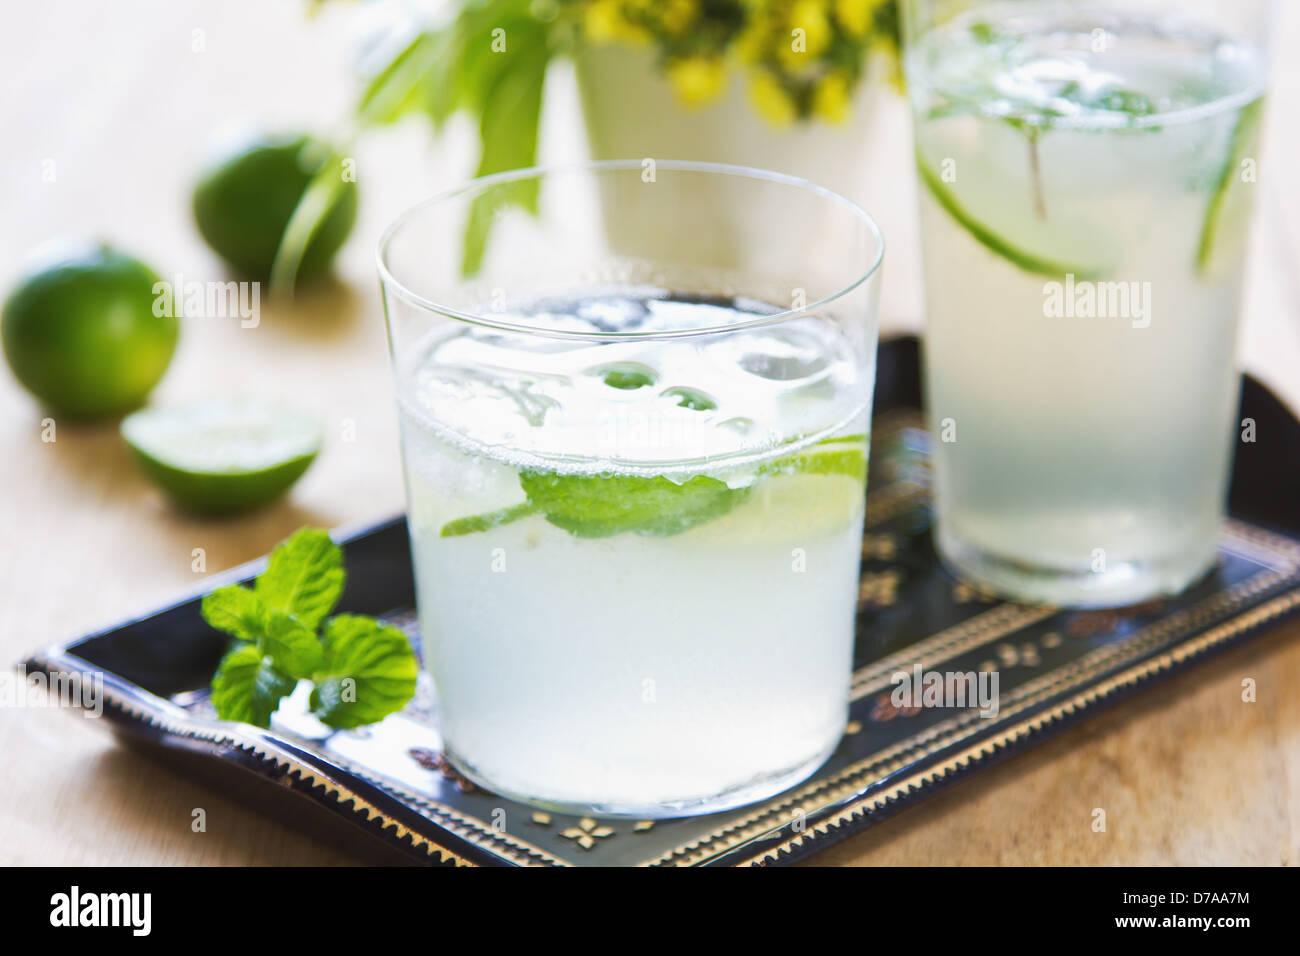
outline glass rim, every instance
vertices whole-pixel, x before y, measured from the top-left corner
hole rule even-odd
[[[850,294],[877,273],[884,259],[885,239],[876,221],[858,204],[836,192],[804,178],[748,166],[686,160],[654,160],[656,168],[724,175],[793,187],[840,205],[863,224],[876,243],[876,253],[865,270],[834,292],[798,309],[789,309],[748,320],[688,329],[613,332],[547,328],[502,320],[440,304],[413,291],[390,271],[385,257],[398,231],[427,208],[504,183],[559,174],[643,169],[644,159],[612,159],[532,166],[479,177],[429,197],[405,209],[382,233],[376,246],[376,259],[381,282],[386,295],[390,291],[411,305],[447,318],[500,331],[565,339],[595,341],[661,340],[718,334],[777,324],[806,316]]]

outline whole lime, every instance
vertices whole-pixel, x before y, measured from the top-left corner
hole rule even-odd
[[[193,196],[193,210],[198,229],[209,246],[236,271],[260,279],[268,278],[285,230],[312,179],[331,154],[329,146],[309,136],[260,136],[239,143],[218,155],[196,185]],[[305,250],[297,273],[302,280],[324,273],[351,230],[356,218],[357,196],[355,182],[342,180],[326,213]]]
[[[156,309],[158,275],[146,265],[102,242],[63,242],[21,279],[5,301],[0,318],[0,329],[5,357],[19,382],[55,412],[76,418],[108,417],[131,410],[141,404],[166,371],[177,344],[180,326],[168,309]]]

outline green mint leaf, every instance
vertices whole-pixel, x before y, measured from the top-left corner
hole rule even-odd
[[[297,680],[280,670],[252,644],[240,644],[228,652],[220,663],[212,682],[211,698],[220,719],[240,721],[262,727],[270,727],[270,718],[283,698],[293,691]]]
[[[449,522],[440,529],[440,537],[452,537],[485,531],[540,512],[548,522],[578,537],[601,538],[627,532],[653,536],[670,536],[720,517],[744,501],[750,492],[748,486],[732,487],[719,479],[698,475],[680,484],[662,476],[648,477],[613,475],[561,475],[553,472],[523,471],[519,476],[527,501],[514,506]],[[867,464],[866,435],[852,435],[825,440],[810,449],[774,460],[760,468],[761,474],[845,475],[865,481]]]
[[[1087,105],[1100,109],[1113,112],[1122,112],[1134,118],[1144,117],[1156,112],[1155,106],[1147,95],[1139,91],[1119,89],[1112,89],[1100,95]]]
[[[261,641],[258,645],[261,651],[269,657],[276,668],[295,678],[309,678],[323,663],[324,657],[321,643],[313,632],[291,615],[279,610],[270,613]]]
[[[243,641],[256,642],[263,631],[267,613],[261,600],[254,591],[239,585],[231,585],[213,591],[203,596],[201,603],[201,616],[213,628]]]
[[[341,614],[329,619],[324,630],[324,661],[314,678],[315,684],[310,703],[313,713],[326,725],[341,729],[349,729],[376,722],[404,707],[414,694],[418,665],[408,639],[401,631],[368,617]]]
[[[490,512],[449,522],[440,529],[440,536],[445,537],[459,536],[486,531],[498,526],[509,523],[537,512],[538,506],[531,502],[524,503]]]
[[[323,529],[301,528],[272,551],[267,568],[256,580],[256,593],[269,612],[279,610],[295,618],[307,629],[315,631],[337,603],[341,595],[345,579],[341,551]]]
[[[918,151],[917,166],[921,181],[944,210],[970,233],[972,237],[987,249],[1025,272],[1056,279],[1072,273],[1078,280],[1090,280],[1102,274],[1103,269],[1049,260],[1017,247],[982,224],[964,209],[940,177],[927,164]]]
[[[748,487],[733,488],[717,478],[699,475],[679,484],[665,477],[559,475],[552,473],[523,471],[520,480],[529,502],[542,512],[548,522],[578,537],[591,538],[607,537],[626,532],[655,536],[667,536],[677,534],[729,512],[749,494]]]

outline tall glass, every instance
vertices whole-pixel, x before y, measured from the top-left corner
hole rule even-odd
[[[814,771],[836,747],[845,727],[856,609],[882,240],[871,218],[847,200],[798,179],[738,167],[636,160],[514,172],[481,180],[408,210],[385,234],[378,253],[397,385],[423,652],[435,682],[446,755],[463,774],[495,793],[571,812],[653,817],[719,810],[777,793]]]
[[[1014,598],[1077,606],[1122,605],[1185,589],[1214,566],[1236,426],[1238,307],[1252,208],[1266,73],[1265,52],[1269,6],[1266,0],[1095,3],[1030,0],[904,0],[906,72],[915,125],[927,305],[926,396],[934,446],[938,549],[951,568]]]

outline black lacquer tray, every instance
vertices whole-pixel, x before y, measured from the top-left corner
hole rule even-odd
[[[36,654],[25,665],[29,670],[103,676],[107,719],[124,738],[204,772],[225,790],[249,795],[298,820],[325,821],[331,836],[408,862],[474,865],[761,865],[794,862],[1146,684],[1251,635],[1300,607],[1300,423],[1256,381],[1244,380],[1241,417],[1255,419],[1258,441],[1238,447],[1230,510],[1216,571],[1182,596],[1121,610],[1071,612],[999,602],[950,577],[936,562],[929,535],[927,437],[921,426],[917,340],[903,337],[881,345],[861,581],[861,601],[850,722],[838,751],[811,780],[769,801],[717,815],[649,823],[545,814],[473,787],[442,762],[427,680],[407,710],[363,731],[330,732],[306,719],[278,719],[271,731],[214,719],[205,691],[225,641],[200,620],[197,595],[153,614]],[[413,585],[404,520],[396,519],[344,539],[349,579],[341,609],[386,616],[413,634]],[[1000,672],[1000,709],[996,718],[981,718],[975,710],[900,709],[890,704],[891,674],[919,665],[925,670]],[[204,583],[208,587],[252,577],[261,568],[258,562]]]

